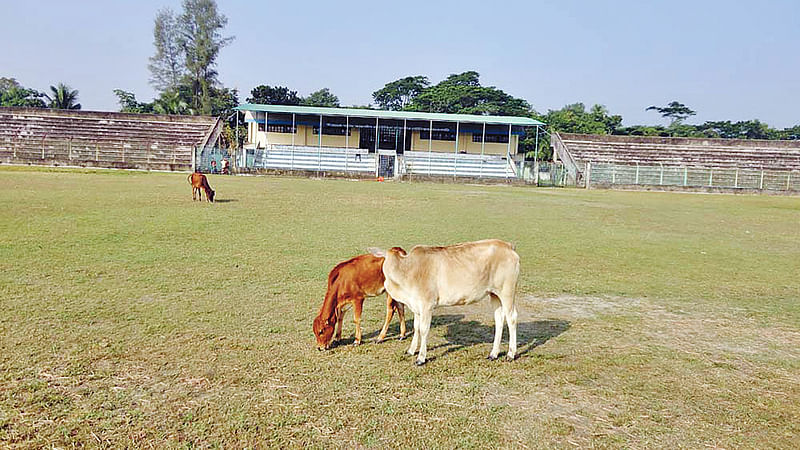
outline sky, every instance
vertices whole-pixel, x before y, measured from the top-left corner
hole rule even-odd
[[[473,70],[481,74],[481,82],[527,100],[539,113],[577,102],[605,105],[611,113],[623,115],[625,125],[668,123],[656,113],[644,108],[677,100],[698,112],[686,123],[701,123],[708,120],[760,120],[780,129],[800,123],[800,0],[726,1],[709,0],[503,1],[315,1],[296,2],[218,0],[219,10],[229,19],[224,34],[236,38],[221,51],[217,66],[222,85],[238,89],[243,103],[253,87],[262,84],[286,86],[304,96],[326,86],[346,105],[366,105],[372,101],[371,93],[394,79],[423,74],[435,83],[454,73]],[[78,91],[83,110],[119,110],[114,88],[134,92],[140,101],[150,101],[157,94],[149,84],[148,58],[153,55],[153,21],[159,8],[182,9],[180,0],[131,0],[35,1],[0,0],[0,77],[14,77],[24,86],[42,91],[62,81]]]

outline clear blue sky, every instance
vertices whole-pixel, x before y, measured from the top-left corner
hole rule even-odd
[[[699,112],[689,123],[711,120],[744,120],[757,118],[779,128],[800,124],[800,0],[727,1],[657,1],[653,0],[591,1],[406,1],[402,2],[350,1],[219,1],[220,10],[230,19],[226,32],[237,39],[222,51],[218,67],[222,84],[239,89],[242,102],[257,84],[285,85],[304,95],[326,86],[346,104],[369,104],[372,92],[392,80],[409,75],[426,75],[435,83],[451,73],[476,69],[484,85],[493,85],[528,101],[541,113],[574,102],[605,104],[611,112],[623,115],[626,125],[664,122],[656,113],[643,111],[648,106],[678,100]],[[0,0],[0,76],[17,78],[23,85],[43,91],[50,85],[63,81],[79,91],[84,110],[118,110],[113,88],[134,91],[140,100],[151,100],[155,93],[148,83],[147,58],[153,54],[152,35],[153,20],[159,7],[181,8],[179,0],[109,1],[105,0],[20,2],[16,0]]]

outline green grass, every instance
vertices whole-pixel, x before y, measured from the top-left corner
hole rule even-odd
[[[259,177],[211,177],[218,203],[193,203],[185,174],[25,169],[0,168],[0,193],[4,202],[0,220],[0,446],[256,446],[484,448],[562,446],[685,447],[791,447],[800,433],[800,198],[660,193]],[[447,244],[490,237],[513,241],[522,260],[519,306],[520,358],[514,362],[488,361],[494,320],[487,304],[436,310],[426,367],[417,368],[404,352],[409,342],[339,346],[325,353],[316,351],[310,325],[322,301],[327,273],[335,264],[372,246]],[[374,338],[383,319],[383,299],[371,299],[365,304],[364,336]],[[352,342],[352,315],[345,320],[345,343]]]

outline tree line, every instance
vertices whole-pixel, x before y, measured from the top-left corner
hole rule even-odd
[[[677,100],[663,106],[645,107],[669,120],[669,125],[646,125],[622,126],[623,116],[610,113],[604,105],[594,105],[588,108],[582,103],[569,104],[560,109],[539,113],[525,99],[517,98],[496,87],[481,85],[479,72],[467,71],[451,75],[434,84],[424,75],[409,76],[389,82],[371,94],[373,102],[369,105],[351,107],[403,111],[532,117],[547,124],[547,129],[537,139],[530,129],[521,141],[522,149],[528,157],[549,159],[549,132],[651,136],[756,139],[800,139],[800,125],[778,130],[756,119],[744,121],[708,121],[698,125],[686,124],[685,120],[697,113]],[[233,110],[239,103],[238,90],[225,87],[218,80],[217,59],[221,50],[233,41],[235,37],[223,35],[228,19],[218,11],[216,0],[183,0],[180,12],[168,8],[158,11],[154,20],[153,34],[154,54],[149,60],[150,83],[157,91],[157,97],[151,102],[139,102],[133,92],[115,88],[121,112],[167,114],[211,115],[223,117],[226,123],[223,135],[233,148],[237,113]],[[0,106],[18,106],[80,109],[77,91],[62,83],[50,87],[50,93],[42,93],[23,86],[13,78],[0,78]],[[286,86],[259,85],[252,89],[246,101],[252,103],[341,107],[339,98],[326,87],[304,96]],[[246,133],[240,128],[240,142]]]

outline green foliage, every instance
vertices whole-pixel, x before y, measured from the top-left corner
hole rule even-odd
[[[696,127],[697,131],[707,137],[740,139],[778,139],[782,136],[780,132],[757,120],[750,120],[748,121],[740,121],[732,123],[731,121],[709,121]]]
[[[227,23],[227,18],[218,12],[215,0],[183,0],[183,13],[177,19],[180,32],[177,42],[183,53],[187,73],[184,84],[190,85],[192,94],[190,106],[192,110],[199,114],[211,114],[213,109],[212,90],[218,83],[217,79],[216,62],[220,49],[232,41],[233,37],[222,37],[221,31]]]
[[[290,91],[287,87],[277,86],[273,87],[268,85],[259,85],[251,90],[251,96],[247,100],[248,103],[283,105],[300,105],[302,98],[298,96],[296,91]]]
[[[135,96],[132,92],[128,92],[120,89],[116,89],[112,92],[118,97],[118,101],[121,107],[120,112],[131,113],[153,113],[153,103],[146,103],[137,101]]]
[[[159,98],[154,101],[153,106],[154,113],[161,114],[184,115],[191,114],[191,111],[189,107],[189,103],[186,100],[186,96],[181,94],[180,90],[169,90],[162,93]]]
[[[0,106],[17,107],[47,107],[42,98],[44,94],[32,89],[25,88],[13,78],[2,77],[0,80]]]
[[[184,54],[180,45],[181,33],[177,17],[171,9],[166,8],[159,11],[155,19],[153,32],[156,51],[155,55],[151,57],[148,67],[151,73],[150,83],[161,92],[171,89],[176,89],[186,71]]]
[[[488,115],[521,116],[528,116],[533,111],[527,101],[513,97],[501,90],[491,86],[487,87],[480,85],[478,72],[469,71],[459,74],[454,74],[436,85],[428,87],[413,98],[411,102],[405,109],[415,111]]]
[[[372,96],[376,104],[381,109],[400,111],[412,102],[414,98],[430,85],[428,78],[424,76],[410,76],[386,84],[383,88],[373,92]]]
[[[605,106],[601,105],[595,105],[588,111],[583,103],[575,103],[565,106],[558,110],[550,110],[541,120],[547,124],[555,131],[571,133],[592,134],[613,134],[620,126],[623,118],[619,115],[611,115]]]
[[[300,104],[308,106],[331,107],[339,107],[339,100],[337,96],[331,93],[328,88],[324,88],[310,94],[309,96],[302,99]]]
[[[77,110],[81,109],[81,104],[77,103],[78,95],[78,91],[72,89],[67,85],[63,83],[60,83],[56,86],[50,86],[50,95],[44,94],[48,101],[48,107],[54,109],[68,109]]]
[[[664,117],[670,119],[670,123],[673,124],[680,123],[687,118],[696,114],[696,112],[687,107],[683,104],[676,101],[672,101],[666,107],[651,106],[645,109],[648,110],[654,110],[661,114]]]

